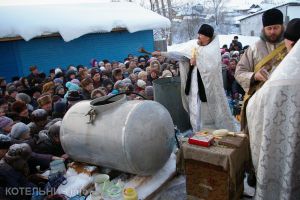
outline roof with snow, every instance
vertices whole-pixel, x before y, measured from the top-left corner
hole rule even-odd
[[[288,2],[278,5],[272,7],[269,3],[268,6],[264,7],[262,6],[263,4],[259,6],[262,7],[263,10],[260,11],[246,16],[239,19],[241,21],[247,18],[260,14],[264,12],[269,9],[281,7],[286,5],[293,6],[300,6],[300,2],[298,1],[299,2],[294,2],[290,1],[292,2]]]
[[[28,0],[24,1],[20,0],[0,0],[0,38],[21,37],[27,41],[35,37],[59,33],[65,41],[69,41],[89,33],[102,33],[109,32],[115,29],[126,29],[131,33],[139,31],[170,27],[170,20],[150,10],[148,10],[134,3],[126,2],[104,2],[100,0]]]

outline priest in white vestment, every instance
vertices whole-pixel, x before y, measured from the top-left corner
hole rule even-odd
[[[288,54],[280,64],[274,71],[268,81],[264,84],[262,88],[253,95],[249,101],[247,108],[247,115],[252,159],[256,174],[257,181],[255,199],[262,200],[300,200],[300,44],[299,40],[300,34],[300,19],[288,24],[285,36],[285,41],[288,51],[293,44],[294,46]],[[294,45],[296,41],[292,42],[295,38],[299,41]],[[297,31],[293,33],[293,28]],[[289,27],[291,24],[295,27]],[[287,32],[292,29],[291,33]]]
[[[191,124],[194,132],[200,131],[202,129],[227,129],[230,131],[239,131],[239,125],[231,113],[223,85],[220,48],[219,47],[219,40],[218,36],[214,34],[213,28],[209,25],[203,23],[198,32],[198,41],[194,40],[188,42],[180,45],[175,52],[153,52],[152,56],[163,56],[179,60],[181,83],[181,90],[183,106],[189,114]],[[187,88],[187,82],[189,85]]]

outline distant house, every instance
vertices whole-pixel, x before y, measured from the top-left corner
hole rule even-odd
[[[258,36],[261,34],[262,26],[263,28],[262,21],[262,16],[265,10],[268,10],[266,9],[260,11],[250,15],[244,17],[239,19],[240,21],[240,29],[241,35],[250,36]],[[287,24],[291,19],[296,18],[300,18],[300,2],[288,2],[290,3],[285,3],[274,7],[272,8],[276,8],[282,11],[284,18],[284,23]]]
[[[82,64],[88,66],[91,59],[105,59],[122,61],[130,53],[135,55],[139,55],[138,48],[143,47],[149,51],[154,51],[154,46],[153,29],[170,27],[170,21],[166,18],[159,15],[149,10],[144,9],[136,4],[127,2],[116,2],[104,3],[98,0],[33,0],[29,1],[13,0],[1,1],[0,10],[0,76],[5,76],[9,81],[12,76],[26,76],[29,72],[29,66],[33,65],[37,65],[39,70],[48,74],[50,69],[58,66],[65,67],[71,64],[75,65]]]

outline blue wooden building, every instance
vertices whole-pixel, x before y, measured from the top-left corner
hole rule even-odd
[[[105,3],[94,0],[74,0],[48,1],[32,0],[30,5],[25,5],[24,1],[14,0],[18,5],[13,5],[7,0],[6,4],[0,4],[0,76],[5,77],[9,82],[12,76],[28,76],[30,65],[37,65],[39,71],[48,74],[50,69],[60,66],[65,69],[69,65],[77,65],[82,64],[89,67],[91,59],[103,60],[104,59],[122,61],[128,54],[139,55],[138,49],[143,47],[151,52],[154,48],[153,28],[168,28],[170,24],[169,20],[149,10],[142,8],[135,4],[126,2]],[[107,17],[107,13],[114,14],[114,17]],[[86,13],[74,15],[75,9],[77,13]],[[65,1],[62,5],[61,1]]]
[[[14,76],[27,76],[29,73],[29,66],[33,65],[37,65],[40,72],[48,73],[50,69],[59,66],[65,68],[71,64],[75,65],[82,64],[86,66],[90,66],[90,60],[94,58],[98,60],[102,60],[104,59],[122,61],[130,53],[134,55],[139,55],[138,48],[143,47],[151,52],[154,48],[153,43],[153,30],[146,30],[133,33],[126,31],[111,32],[109,33],[88,34],[80,37],[69,42],[65,42],[60,36],[31,39],[30,41],[20,40],[4,41],[0,42],[0,69],[1,67],[0,76],[6,77],[8,81]]]

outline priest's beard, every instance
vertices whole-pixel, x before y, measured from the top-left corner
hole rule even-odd
[[[272,43],[277,43],[282,41],[283,40],[283,36],[284,30],[282,26],[282,30],[280,34],[279,35],[275,34],[272,34],[267,36],[263,28],[262,33],[262,34],[266,41]]]

